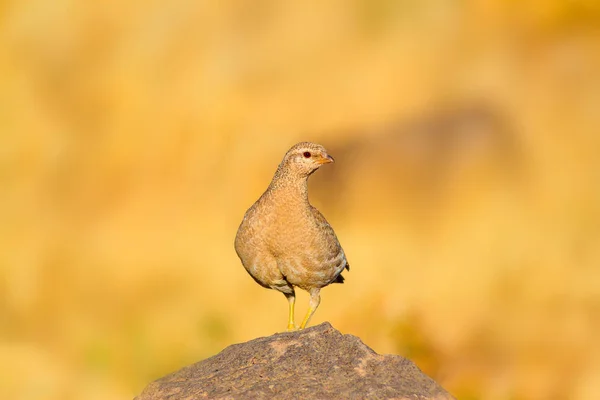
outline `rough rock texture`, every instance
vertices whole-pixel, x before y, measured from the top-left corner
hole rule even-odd
[[[152,383],[138,396],[135,400],[180,399],[405,399],[454,399],[441,386],[420,371],[414,363],[398,355],[378,355],[355,336],[342,334],[326,322],[317,326],[296,332],[281,333],[230,346],[215,356],[184,368]]]

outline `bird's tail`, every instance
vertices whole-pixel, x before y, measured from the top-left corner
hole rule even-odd
[[[331,283],[344,283],[345,279],[340,273]],[[344,268],[349,271],[350,270],[350,266],[346,261],[346,264]]]

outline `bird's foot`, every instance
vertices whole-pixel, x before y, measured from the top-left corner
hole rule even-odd
[[[294,325],[296,324],[290,323],[289,323],[287,327],[287,332],[292,332],[298,330],[298,328]]]

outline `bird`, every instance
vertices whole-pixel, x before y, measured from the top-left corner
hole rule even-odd
[[[286,153],[276,171],[269,186],[256,202],[247,210],[239,227],[235,239],[235,250],[245,269],[256,282],[263,287],[283,293],[289,304],[287,331],[297,330],[294,319],[294,310],[296,297],[295,287],[306,291],[310,294],[309,307],[299,328],[304,330],[320,303],[320,289],[333,283],[344,283],[344,278],[341,274],[344,269],[351,270],[346,256],[333,229],[322,214],[308,202],[308,178],[323,165],[335,162],[322,145],[310,142],[300,142],[291,147]]]

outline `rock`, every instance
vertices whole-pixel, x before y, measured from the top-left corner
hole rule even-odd
[[[397,355],[379,355],[363,343],[358,337],[341,334],[327,322],[301,331],[281,333],[230,346],[218,354],[205,360],[183,368],[148,385],[135,400],[182,399],[382,399],[452,399],[454,398],[433,380],[421,372],[416,365],[409,360]]]

